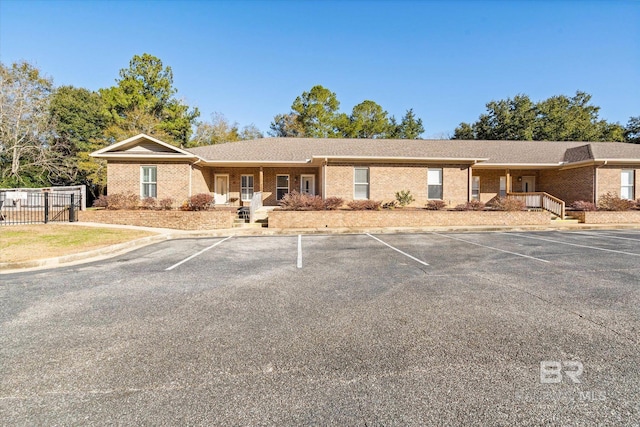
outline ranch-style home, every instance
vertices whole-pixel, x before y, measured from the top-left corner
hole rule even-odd
[[[186,149],[181,149],[147,135],[141,134],[96,151],[92,156],[106,160],[108,193],[135,193],[142,197],[173,198],[179,203],[194,194],[207,192],[214,196],[216,206],[246,206],[257,196],[264,206],[276,206],[283,196],[293,190],[326,197],[336,196],[348,201],[360,199],[394,201],[396,191],[409,190],[415,199],[413,206],[423,206],[430,200],[443,200],[450,207],[475,199],[485,202],[499,196],[530,196],[527,201],[547,199],[551,204],[563,201],[567,204],[577,200],[596,202],[600,195],[611,191],[628,200],[640,198],[640,144],[607,142],[503,141],[347,139],[267,138]]]

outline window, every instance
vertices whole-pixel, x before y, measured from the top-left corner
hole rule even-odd
[[[354,200],[363,199],[369,199],[369,168],[354,168]]]
[[[443,200],[443,193],[442,176],[443,172],[442,168],[429,168],[427,172],[428,195],[428,199],[434,199]]]
[[[157,197],[157,166],[141,166],[141,198],[153,197]]]
[[[478,176],[472,176],[472,200],[480,200],[480,177]]]
[[[633,168],[628,170],[621,170],[621,189],[620,194],[622,199],[629,199],[634,200],[634,180],[635,176]]]
[[[288,193],[289,193],[289,175],[277,175],[276,178],[276,194],[277,200],[281,200],[284,195]]]
[[[499,179],[499,197],[503,198],[506,197],[506,176],[501,176]]]
[[[254,187],[254,175],[241,175],[241,199],[244,201],[251,201],[253,197]]]

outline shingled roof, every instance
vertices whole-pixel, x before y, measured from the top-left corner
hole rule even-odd
[[[621,160],[640,163],[640,145],[609,142],[510,141],[454,140],[398,140],[376,139],[325,139],[303,138],[265,138],[259,139],[192,148],[187,150],[208,162],[214,163],[221,162],[265,163],[288,162],[310,163],[314,159],[387,159],[444,160],[467,162],[478,162],[482,165],[558,165],[588,161]]]

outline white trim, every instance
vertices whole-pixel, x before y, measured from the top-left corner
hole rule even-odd
[[[315,175],[313,174],[301,174],[300,177],[300,193],[304,193],[303,186],[303,182],[304,178],[311,178],[310,183],[311,181],[311,191],[308,193],[311,195],[315,195]]]
[[[437,168],[427,168],[427,200],[444,200],[444,168],[440,167],[435,167]],[[431,185],[435,186],[439,186],[440,188],[441,197],[439,198],[431,198],[429,195],[429,188]],[[438,171],[440,172],[439,181],[441,182],[434,184],[430,184],[429,181],[429,172],[432,171]]]
[[[524,192],[535,192],[536,190],[536,177],[531,175],[527,175],[529,176],[521,176],[522,179],[521,184],[521,190]],[[533,188],[528,190],[528,191],[524,189],[524,184],[526,180],[527,180],[531,181],[532,185]],[[533,180],[528,180],[531,179]]]
[[[125,140],[109,146],[103,148],[92,153],[91,154],[92,157],[101,157],[100,155],[109,153],[109,152],[133,142],[137,141],[141,139],[145,139],[152,142],[176,152],[190,157],[199,157],[194,154],[186,151],[180,148],[167,143],[142,133]],[[153,155],[153,152],[148,154],[144,154],[140,156]],[[127,155],[131,155],[129,152]]]
[[[255,178],[254,174],[241,174],[240,178],[240,200],[242,201],[249,202],[252,200],[255,189]],[[243,187],[242,183],[243,177],[251,177],[252,181],[252,185],[251,186]],[[251,188],[251,197],[247,199],[243,199],[243,188]]]
[[[290,176],[289,174],[276,174],[275,185],[275,190],[276,200],[280,200],[280,198],[278,198],[278,190],[280,189],[284,189],[284,187],[278,187],[278,177],[281,176],[286,176],[287,178],[287,190],[286,194],[290,192],[291,185]]]
[[[630,191],[629,197],[626,199],[631,200],[635,200],[635,183],[636,173],[635,169],[621,169],[620,176],[620,198],[627,198],[623,196],[623,189],[629,189]],[[625,183],[621,181],[625,173],[629,173],[630,183]]]
[[[153,197],[157,198],[158,190],[158,185],[157,181],[158,179],[157,175],[158,173],[158,169],[157,165],[150,165],[146,164],[139,166],[140,170],[140,179],[139,196],[140,198],[147,197]],[[144,182],[144,168],[155,168],[155,181]],[[151,184],[155,185],[155,190],[156,196],[144,196],[144,192],[143,190],[145,185],[151,185]]]
[[[369,167],[355,166],[353,168],[353,200],[369,200],[370,198],[371,182],[370,169]],[[367,170],[367,179],[366,183],[364,182],[356,182],[356,170]],[[367,188],[366,197],[362,198],[363,197],[356,197],[356,185],[362,186],[366,184]]]

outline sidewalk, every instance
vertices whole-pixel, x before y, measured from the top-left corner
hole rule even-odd
[[[640,224],[602,224],[594,225],[573,223],[531,226],[457,226],[423,227],[351,228],[316,228],[294,229],[262,228],[239,228],[208,230],[184,230],[84,222],[62,223],[71,226],[77,226],[142,230],[156,233],[155,235],[79,253],[50,258],[19,262],[7,263],[0,263],[0,275],[5,274],[76,265],[105,259],[130,252],[136,249],[166,240],[213,237],[296,235],[300,234],[309,235],[317,234],[321,235],[334,234],[391,234],[441,232],[487,232],[552,231],[624,229],[640,229]]]

